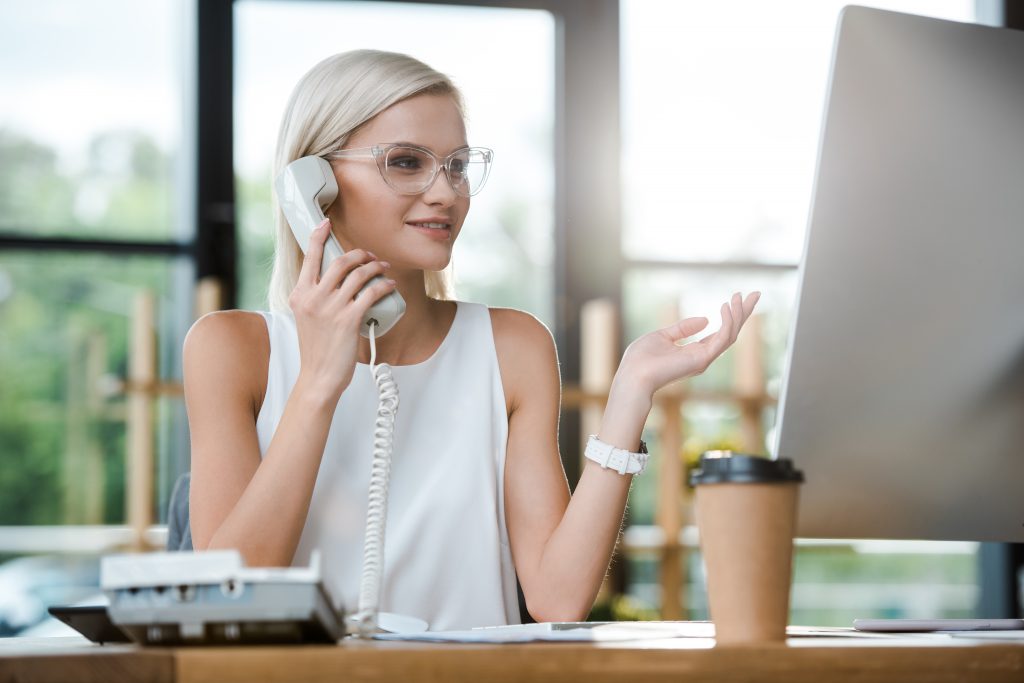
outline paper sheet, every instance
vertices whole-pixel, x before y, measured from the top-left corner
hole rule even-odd
[[[697,638],[712,638],[714,634],[713,625],[708,622],[622,622],[586,627],[553,630],[546,624],[533,624],[492,627],[470,630],[409,633],[376,634],[374,638],[382,640],[404,640],[434,642],[491,643],[516,643],[541,641],[550,642],[607,642],[686,637]]]
[[[705,621],[654,621],[650,622],[621,622],[581,623],[577,629],[571,624],[561,624],[557,628],[545,623],[489,627],[468,630],[379,634],[373,637],[382,640],[404,640],[430,642],[495,643],[546,642],[606,642],[677,638],[714,638],[714,625]],[[787,636],[793,638],[836,637],[874,639],[889,639],[901,634],[886,634],[862,632],[846,627],[822,627],[788,626]]]
[[[942,632],[955,638],[979,639],[988,640],[1005,640],[1020,641],[1024,640],[1024,630],[1011,630],[1007,631],[968,631]]]

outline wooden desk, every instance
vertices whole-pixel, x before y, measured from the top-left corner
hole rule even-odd
[[[731,682],[748,681],[784,681],[788,683],[899,682],[919,681],[931,683],[982,681],[987,683],[1024,682],[1024,643],[989,643],[940,638],[930,639],[857,640],[846,638],[792,638],[785,644],[723,648],[706,639],[680,639],[592,645],[549,643],[513,645],[429,644],[345,641],[338,646],[203,648],[141,648],[131,645],[97,646],[75,639],[0,639],[0,682],[151,681],[155,683],[230,683],[234,681],[330,682],[355,681],[476,682],[530,681],[539,683],[565,681],[631,683],[635,681]]]

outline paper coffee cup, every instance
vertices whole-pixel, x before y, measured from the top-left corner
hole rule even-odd
[[[696,490],[696,513],[706,574],[710,616],[715,625],[717,644],[734,644],[784,640],[788,618],[793,548],[799,485],[804,477],[786,458],[777,460],[726,451],[710,451],[701,456],[699,467],[689,477]]]

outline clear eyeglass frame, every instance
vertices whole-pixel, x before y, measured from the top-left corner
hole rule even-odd
[[[465,147],[454,151],[442,159],[429,149],[421,146],[405,143],[389,143],[368,147],[337,150],[324,155],[326,159],[347,158],[374,158],[382,179],[394,190],[401,194],[412,195],[421,194],[433,185],[439,172],[443,169],[450,186],[459,196],[468,197],[478,194],[484,186],[489,175],[494,153],[492,149],[481,147]],[[408,179],[404,182],[400,179],[393,177],[389,170],[392,166],[390,161],[404,151],[418,152],[432,160],[432,167],[428,176],[413,181]],[[452,170],[452,163],[468,155],[469,160],[464,171]],[[475,165],[482,165],[482,169],[476,169],[479,176],[475,181],[469,178],[466,170]]]

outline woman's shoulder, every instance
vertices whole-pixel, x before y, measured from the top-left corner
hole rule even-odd
[[[495,339],[495,348],[498,352],[499,361],[516,373],[525,373],[534,372],[557,361],[557,355],[555,349],[555,340],[547,326],[534,314],[515,308],[505,308],[488,306],[487,311],[490,315],[490,323]]]
[[[243,310],[222,310],[205,314],[195,321],[186,336],[186,344],[192,339],[200,339],[204,347],[211,343],[224,342],[229,343],[248,342],[245,349],[236,347],[235,352],[244,352],[251,346],[260,346],[260,341],[266,342],[262,345],[269,349],[269,339],[265,320],[261,313]]]
[[[518,309],[499,307],[487,307],[490,316],[496,344],[523,344],[533,347],[539,346],[545,347],[554,345],[553,337],[549,329],[540,319],[529,313]]]
[[[527,312],[511,308],[488,307],[491,319],[495,348],[500,372],[506,393],[506,404],[509,414],[521,403],[522,397],[530,395],[533,388],[547,384],[553,387],[560,386],[557,355],[554,339],[548,327],[535,316]]]
[[[266,388],[266,370],[270,353],[270,342],[266,323],[261,313],[242,310],[224,310],[205,314],[192,325],[185,338],[183,352],[186,374],[222,377],[236,384],[238,388],[252,397],[254,407],[257,413],[262,403]]]

